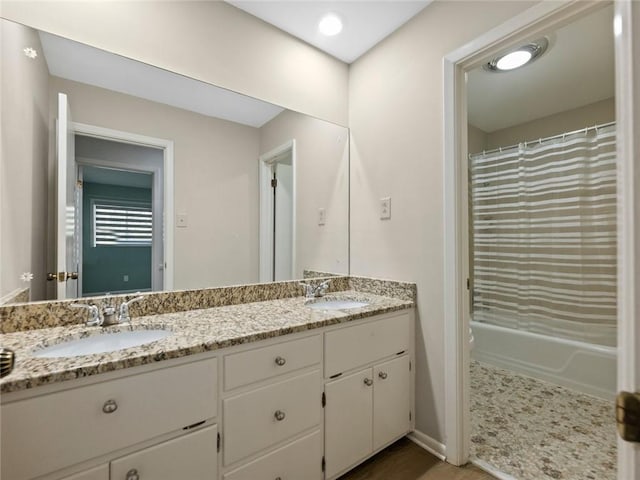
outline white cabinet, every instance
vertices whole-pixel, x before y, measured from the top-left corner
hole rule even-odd
[[[225,436],[224,449],[224,462],[226,466],[231,464],[320,424],[321,418],[321,398],[322,382],[320,374],[317,370],[306,374],[302,375],[239,395],[225,399],[223,403],[224,414],[223,419]]]
[[[410,430],[411,420],[411,404],[410,400],[411,384],[411,376],[409,368],[409,355],[404,355],[373,367],[373,450],[378,450],[397,438],[405,434]]]
[[[372,387],[366,384],[365,380],[371,381],[372,369],[368,368],[328,383],[325,387],[326,402],[325,411],[325,447],[326,477],[330,478],[366,457],[372,450],[373,421],[372,423],[373,405]]]
[[[412,334],[411,313],[404,312],[396,315],[385,316],[381,319],[351,327],[333,330],[325,334],[325,377],[331,377],[325,385],[326,404],[325,409],[325,443],[326,479],[332,479],[345,472],[390,443],[406,434],[412,430],[412,396],[413,392],[410,349]]]
[[[278,478],[285,480],[320,480],[322,476],[322,398],[323,380],[321,371],[322,345],[322,335],[316,334],[285,341],[274,341],[265,346],[241,348],[239,352],[231,352],[224,356],[224,391],[222,405],[222,440],[224,480],[272,480]]]
[[[179,479],[198,480],[214,480],[217,476],[217,429],[214,425],[178,438],[145,449],[111,461],[110,468],[110,480],[175,480]]]
[[[26,480],[87,461],[168,433],[180,431],[185,427],[215,417],[217,413],[217,360],[213,358],[124,377],[4,404],[1,408],[1,438],[12,440],[2,442],[0,477],[14,480]]]

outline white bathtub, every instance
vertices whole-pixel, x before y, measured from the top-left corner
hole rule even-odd
[[[512,370],[529,376],[560,385],[608,400],[614,399],[616,390],[616,365],[617,357],[616,348],[563,339],[471,321],[471,325],[474,344],[471,354],[472,359],[503,368]]]

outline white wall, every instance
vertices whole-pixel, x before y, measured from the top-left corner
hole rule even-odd
[[[344,125],[347,125],[348,66],[311,46],[240,10],[221,1],[44,1],[4,0],[2,4],[2,17],[198,79],[295,110]]]
[[[444,372],[443,299],[443,109],[442,57],[495,26],[531,6],[533,2],[488,2],[478,1],[444,2],[436,1],[351,66],[349,89],[349,124],[351,132],[351,270],[353,274],[412,281],[418,283],[418,304],[416,390],[416,428],[439,442],[444,440]],[[392,219],[379,220],[379,199],[392,196]]]
[[[1,27],[1,72],[1,94],[2,104],[1,115],[2,129],[0,170],[0,299],[10,293],[29,286],[18,278],[24,272],[32,272],[35,278],[31,283],[31,296],[35,299],[44,299],[46,267],[46,239],[47,217],[46,205],[48,142],[49,131],[48,118],[48,70],[42,54],[33,60],[24,55],[23,48],[28,46],[42,52],[38,36],[30,29],[18,25],[2,22]]]
[[[176,214],[187,213],[188,227],[174,229],[174,288],[183,289],[258,282],[258,171],[259,129],[194,113],[188,111],[72,81],[51,77],[51,98],[55,100],[57,92],[67,93],[74,121],[174,141],[175,184],[174,205]],[[53,103],[50,111],[56,112]]]
[[[297,190],[296,213],[296,273],[294,278],[303,278],[303,269],[309,269],[348,274],[349,228],[349,183],[348,130],[344,127],[291,111],[285,111],[260,128],[260,154],[264,154],[292,139],[296,139],[296,178]],[[318,225],[318,208],[326,208],[326,225]]]
[[[530,141],[587,127],[615,121],[615,98],[609,98],[578,108],[552,115],[514,126],[492,132],[486,134],[486,149],[508,146],[524,141]]]

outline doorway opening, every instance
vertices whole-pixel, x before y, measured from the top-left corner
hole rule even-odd
[[[61,299],[97,294],[149,290],[173,289],[173,141],[165,140],[96,126],[73,122],[66,94],[59,93],[56,142],[56,168],[57,184],[54,244],[56,272],[48,275],[48,280],[56,280],[56,298]],[[121,254],[135,243],[134,238],[150,238],[151,245],[144,247],[150,250],[149,280],[127,289],[131,276],[127,271],[110,271],[106,282],[97,279],[113,267],[108,259],[103,259],[93,268],[96,257],[83,259],[83,250],[121,248]],[[132,187],[131,182],[148,190],[145,197],[124,196],[128,205],[123,205],[115,191],[115,187]],[[84,208],[82,182],[86,173],[93,194]],[[89,279],[83,290],[82,265],[91,269]],[[83,213],[87,213],[87,229],[84,235],[89,243],[83,248]],[[134,257],[143,257],[139,249]],[[105,194],[104,185],[111,185]]]
[[[447,425],[447,460],[458,465],[466,463],[469,459],[471,439],[470,396],[471,382],[470,367],[472,354],[470,346],[481,341],[480,336],[495,338],[496,332],[491,327],[474,339],[469,330],[472,310],[472,303],[479,292],[474,292],[472,271],[474,263],[469,247],[477,240],[470,236],[473,232],[473,215],[479,213],[478,204],[480,189],[472,192],[468,186],[474,181],[474,172],[469,171],[468,153],[478,153],[484,158],[483,150],[491,150],[487,145],[478,152],[469,151],[469,143],[473,134],[468,131],[467,100],[470,93],[467,82],[473,70],[520,45],[561,29],[575,21],[586,17],[602,9],[611,8],[611,4],[601,4],[574,2],[560,5],[537,5],[448,55],[444,58],[445,112],[445,318],[446,361],[448,374],[445,387],[448,408],[446,413]],[[624,111],[620,112],[620,105],[631,102],[631,98],[621,99],[620,94],[630,95],[629,91],[622,91],[620,72],[624,73],[624,80],[629,82],[630,72],[616,63],[614,73],[616,79],[614,83],[615,101],[610,102],[617,107],[613,117],[616,123],[614,130],[630,133],[632,124],[620,121],[629,118]],[[571,140],[578,132],[574,129],[565,126],[558,131],[539,135],[534,139],[523,138],[509,143],[501,142],[495,146],[498,153],[502,153],[514,144],[532,145],[534,140],[538,147],[553,144],[558,138],[562,141]],[[615,479],[615,429],[612,410],[609,416],[605,414],[606,422],[611,422],[610,448],[606,462],[600,465]],[[609,119],[587,122],[580,131],[586,135],[610,135],[607,124]],[[630,21],[630,13],[622,3],[616,5],[616,23],[610,16],[609,25],[611,34],[617,23],[616,36],[620,37],[620,22]],[[615,284],[607,286],[611,294],[617,297],[612,300],[611,295],[594,296],[614,309],[624,302]],[[557,435],[563,425],[554,423],[554,428],[542,442],[554,441],[559,445],[572,442],[575,436],[559,434],[562,438],[553,439],[553,435]],[[518,417],[503,417],[504,412],[496,405],[493,413],[504,422],[495,428],[508,429],[517,424]],[[558,471],[544,459],[540,458],[542,466],[550,471],[535,478],[561,478],[562,471]],[[626,53],[630,40],[630,34],[627,30],[624,42],[616,38],[615,56]],[[506,474],[500,469],[485,465],[500,478],[530,478],[513,471]],[[616,142],[610,149],[618,164],[628,162],[630,158],[620,154],[620,145]],[[618,252],[613,254],[611,265],[619,269],[623,263],[619,246]],[[543,252],[517,253],[526,261],[535,258],[539,261]],[[501,388],[509,394],[513,379],[505,379],[499,382]],[[633,456],[629,452],[621,457],[620,464],[630,463]],[[604,331],[598,333],[615,342],[617,334]],[[572,478],[588,478],[594,474],[584,470]],[[614,355],[611,363],[615,365],[622,352],[613,348]],[[593,233],[597,236],[602,234],[599,225],[587,233],[587,238]],[[511,449],[512,442],[502,442],[502,454]],[[620,245],[620,241],[615,238],[606,238],[608,245]],[[493,224],[485,233],[495,234],[500,227]],[[505,244],[495,250],[501,255],[507,253]],[[609,383],[616,375],[614,370],[603,374],[609,377]],[[562,178],[562,173],[552,172],[553,181]],[[553,240],[552,236],[546,234],[537,240],[544,241]],[[612,207],[623,209],[631,207],[623,202]],[[551,201],[562,199],[562,195],[552,193]],[[553,224],[554,219],[548,216],[539,220]],[[612,187],[623,190],[619,178]],[[620,235],[621,229],[614,225],[609,229]],[[531,291],[517,294],[521,297],[532,297]],[[546,387],[540,400],[544,403],[544,398],[551,387]],[[570,461],[564,466],[575,471],[575,465]],[[536,284],[529,278],[526,283],[528,288]],[[613,195],[624,199],[624,192],[618,192]],[[543,347],[536,347],[539,359]],[[559,293],[552,288],[547,290],[553,295]],[[610,317],[620,319],[620,314],[613,313]],[[483,266],[487,270],[493,268],[485,262]],[[551,49],[556,39],[551,35]],[[496,216],[492,221],[505,220]],[[542,332],[532,332],[532,338]],[[608,323],[616,328],[616,321]],[[598,336],[584,331],[587,336]],[[519,208],[519,201],[514,201],[515,206]],[[512,344],[511,350],[520,348]],[[534,67],[524,67],[523,72]],[[544,56],[535,63],[542,63]],[[554,260],[562,257],[554,254]],[[610,478],[598,475],[594,478]],[[481,242],[487,240],[480,235]],[[506,75],[501,72],[492,75]],[[528,382],[530,375],[524,375]],[[613,271],[613,279],[618,278]],[[504,345],[507,341],[497,341]],[[552,418],[556,423],[560,418]],[[597,260],[594,265],[600,268]],[[617,378],[626,377],[624,373]],[[494,200],[492,209],[497,205]],[[528,222],[534,216],[529,215]],[[522,258],[515,258],[518,263]],[[493,287],[502,282],[495,282]],[[583,249],[582,253],[590,253]],[[481,188],[487,185],[479,184]]]
[[[277,281],[286,281],[296,278],[295,252],[296,232],[295,226],[296,210],[296,161],[295,140],[291,140],[260,157],[260,282]]]
[[[164,253],[162,227],[164,202],[163,159],[162,149],[75,134],[75,150],[80,190],[80,279],[79,286],[81,296],[101,295],[107,293],[129,293],[141,291],[158,291],[163,289]]]

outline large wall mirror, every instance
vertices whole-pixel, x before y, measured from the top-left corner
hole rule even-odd
[[[349,162],[349,134],[346,128],[120,56],[2,19],[2,170],[0,180],[0,234],[1,270],[0,297],[5,303],[142,291],[198,288],[299,278],[308,270],[348,274]]]

